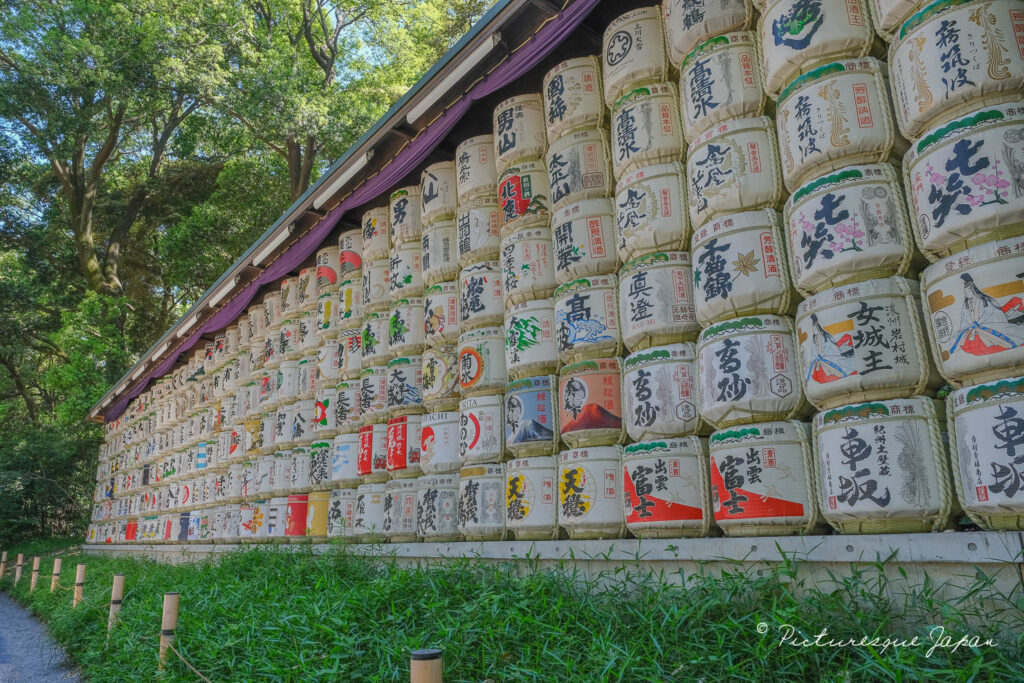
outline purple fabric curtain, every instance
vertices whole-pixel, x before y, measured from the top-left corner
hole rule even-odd
[[[303,262],[316,250],[346,212],[378,197],[419,166],[465,115],[474,102],[490,95],[531,70],[572,32],[601,0],[575,0],[542,28],[526,43],[427,127],[422,133],[401,151],[385,169],[350,195],[297,241],[252,282],[239,292],[213,316],[192,333],[176,354],[169,356],[142,379],[137,386],[102,412],[107,421],[117,419],[132,399],[139,395],[152,379],[166,374],[182,354],[190,352],[203,335],[217,331],[233,323],[247,308],[261,286],[279,280]]]

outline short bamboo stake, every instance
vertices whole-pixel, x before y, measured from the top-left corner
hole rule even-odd
[[[163,670],[166,663],[167,652],[174,640],[178,616],[179,596],[178,592],[164,593],[161,629],[159,647],[159,669]]]
[[[16,585],[20,580],[22,572],[23,560],[24,555],[19,553],[17,557],[15,572],[14,584]]]
[[[443,683],[443,651],[439,649],[422,649],[411,652],[410,673],[410,683]]]
[[[55,558],[52,574],[50,592],[53,593],[58,585],[62,566],[62,558]]]
[[[1,555],[0,553],[0,580],[4,577],[6,570],[7,558],[8,552],[3,550]]]
[[[41,558],[37,556],[33,558],[32,572],[30,582],[30,593],[33,593],[37,586],[40,566]]]
[[[76,576],[74,590],[72,607],[76,608],[83,598],[84,583],[86,570],[86,564],[78,564],[76,570]]]
[[[124,588],[124,574],[114,574],[113,579],[110,608],[109,613],[107,630],[109,639],[109,633],[117,622],[122,603]]]

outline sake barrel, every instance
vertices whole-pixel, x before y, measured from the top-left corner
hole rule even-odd
[[[281,291],[268,292],[264,297],[263,303],[264,321],[264,329],[268,330],[279,326],[283,319],[283,300]]]
[[[361,271],[363,258],[363,229],[351,229],[340,234],[338,238],[338,247],[339,251],[338,266],[339,279],[343,279]]]
[[[497,261],[488,261],[470,265],[461,272],[459,281],[460,295],[460,330],[464,332],[471,329],[499,324],[504,320],[504,304],[501,273]]]
[[[807,409],[797,352],[796,336],[792,318],[768,315],[747,317],[715,324],[702,331],[697,344],[699,378],[698,403],[700,416],[718,429],[735,425],[772,420],[786,420],[806,415]]]
[[[393,251],[395,246],[407,243],[412,243],[418,247],[423,227],[421,212],[421,198],[420,187],[415,185],[400,188],[392,192],[389,199],[390,241]]]
[[[468,396],[500,392],[507,382],[508,377],[505,365],[505,347],[503,327],[486,327],[463,332],[459,337],[458,352],[460,393],[464,396]]]
[[[369,483],[360,485],[357,490],[356,508],[354,518],[354,534],[359,542],[368,542],[381,541],[385,538],[383,530],[385,511],[385,483]]]
[[[494,137],[490,135],[481,135],[464,140],[457,146],[455,154],[456,166],[456,184],[458,205],[463,206],[467,200],[483,196],[493,196],[496,188],[497,178]]]
[[[906,21],[897,32],[889,52],[895,110],[900,129],[907,138],[917,139],[928,129],[984,107],[1021,99],[1021,84],[1024,80],[1024,53],[1020,28],[1022,6],[1019,0],[995,0],[981,4],[946,1],[932,3]]]
[[[326,541],[328,536],[328,523],[330,496],[330,491],[316,491],[310,493],[308,499],[306,526],[306,535],[312,542],[317,543]]]
[[[459,299],[459,285],[455,282],[443,282],[426,288],[423,296],[424,342],[429,347],[454,343],[458,338],[460,323],[458,311]]]
[[[620,326],[617,307],[618,278],[614,275],[603,275],[574,280],[558,287],[554,294],[559,356],[563,363],[589,358],[617,355],[621,349]]]
[[[808,400],[816,407],[822,410],[859,401],[869,401],[917,395],[938,386],[940,381],[925,341],[918,282],[903,278],[893,277],[868,281],[824,291],[805,300],[799,305],[796,320],[804,388]]]
[[[307,355],[318,350],[321,346],[322,340],[319,333],[317,312],[313,310],[303,312],[299,319],[298,336],[298,347],[303,355]]]
[[[325,339],[323,345],[317,350],[316,363],[321,385],[327,386],[336,384],[342,377],[340,362],[341,362],[341,356],[339,350],[339,343],[336,337],[331,339]]]
[[[365,424],[359,431],[359,450],[357,464],[357,471],[362,481],[371,483],[385,481],[388,477],[386,466],[386,424],[382,423]]]
[[[424,475],[418,479],[416,506],[417,514],[417,537],[421,540],[432,542],[449,541],[457,540],[459,536],[458,527],[458,477],[454,474]]]
[[[671,65],[666,54],[661,8],[656,5],[637,9],[619,16],[609,23],[603,35],[603,61],[602,68],[604,99],[609,106],[618,100],[622,93],[638,84],[662,82],[667,79]]]
[[[620,443],[625,435],[622,424],[621,361],[618,357],[575,362],[560,369],[558,389],[559,411],[558,421],[561,440],[571,448]]]
[[[389,349],[389,334],[390,314],[386,312],[366,312],[363,317],[361,341],[361,363],[363,367],[385,363],[392,355]]]
[[[501,235],[510,234],[518,230],[533,227],[547,227],[550,220],[550,193],[548,185],[546,166],[541,158],[522,161],[503,170],[498,180],[497,195],[500,208]]]
[[[922,4],[913,0],[869,0],[868,5],[871,14],[872,24],[879,35],[888,43],[892,40],[896,31],[903,23]]]
[[[291,484],[291,449],[285,449],[274,452],[274,462],[273,477],[274,481],[272,493],[276,496],[286,496],[290,490]],[[231,483],[229,479],[228,484]]]
[[[569,132],[554,140],[548,149],[545,157],[548,170],[548,179],[552,197],[552,209],[557,210],[571,203],[587,199],[596,199],[611,196],[613,185],[609,155],[609,140],[603,129],[587,128]]]
[[[319,294],[315,321],[317,331],[321,339],[326,340],[336,338],[340,322],[340,317],[338,313],[338,294],[329,291]],[[358,290],[361,298],[361,281],[358,285]]]
[[[282,306],[282,315],[286,317],[291,317],[297,315],[301,312],[300,294],[299,290],[297,277],[289,277],[281,280],[280,287]]]
[[[284,535],[289,542],[300,542],[304,540],[306,535],[306,522],[308,514],[308,494],[292,494],[287,497],[286,519],[285,524],[285,531]]]
[[[428,225],[438,220],[454,216],[456,209],[456,163],[448,161],[435,163],[426,167],[422,173],[420,186],[421,198],[421,217],[423,222]]]
[[[310,446],[310,489],[314,491],[329,491],[333,452],[333,441],[329,439],[316,439]]]
[[[293,445],[293,441],[292,426],[295,419],[295,413],[298,407],[295,400],[282,404],[275,412],[275,420],[273,424],[273,437],[272,442],[276,451]]]
[[[459,402],[459,410],[458,455],[460,464],[464,465],[475,463],[500,462],[504,457],[503,430],[504,421],[502,416],[503,400],[501,395],[466,397]]]
[[[638,168],[654,164],[667,163],[683,159],[684,147],[677,86],[670,83],[656,83],[635,88],[626,92],[616,100],[612,111],[611,126],[611,145],[612,169],[617,179]]]
[[[274,450],[274,435],[277,416],[276,411],[267,411],[261,417],[261,423],[259,441],[259,452],[262,454],[272,453]],[[189,451],[189,467],[194,466],[193,458],[193,454]]]
[[[1024,367],[1024,238],[1019,237],[981,244],[932,264],[923,272],[921,284],[933,356],[941,375],[957,387],[996,380],[1020,374]]]
[[[299,364],[299,393],[298,395],[300,399],[315,399],[316,394],[319,389],[320,381],[318,366],[318,356],[315,354],[309,354],[300,359]],[[313,413],[311,407],[309,413]]]
[[[362,299],[364,312],[386,310],[390,302],[389,294],[390,282],[388,274],[389,261],[387,257],[372,261],[366,261],[361,275]]]
[[[632,440],[639,441],[693,434],[705,431],[706,426],[697,414],[697,374],[696,351],[694,343],[678,343],[650,348],[632,354],[625,359],[623,365],[623,410],[627,433]]]
[[[463,467],[459,474],[458,530],[468,540],[500,540],[505,536],[504,465],[498,464],[480,464]]]
[[[947,399],[949,439],[952,451],[953,477],[959,502],[970,518],[984,529],[1020,531],[1024,528],[1024,422],[1021,416],[1024,412],[1024,378],[1012,378],[964,388],[952,392]]]
[[[419,353],[415,355],[405,356],[393,359],[387,363],[387,401],[389,415],[393,416],[419,412],[423,412],[423,392],[422,359]]]
[[[625,447],[623,454],[623,499],[626,528],[639,538],[697,537],[707,536],[712,527],[712,516],[707,467],[707,449],[703,440],[694,436],[636,443]]]
[[[387,366],[372,366],[362,370],[360,378],[360,420],[364,425],[386,419],[388,415],[387,394]]]
[[[298,398],[299,360],[286,360],[281,362],[276,371],[276,395],[273,402],[280,403],[290,403]]]
[[[374,208],[364,212],[362,219],[362,259],[365,266],[374,261],[387,258],[389,249],[390,229],[390,207],[383,206]]]
[[[730,32],[747,28],[752,24],[754,17],[753,5],[748,1],[714,0],[695,5],[684,0],[667,0],[662,3],[662,8],[668,52],[671,64],[676,65],[682,63],[693,50],[697,49],[710,38],[719,37]],[[753,69],[758,69],[756,60]]]
[[[785,216],[788,237],[787,254],[796,289],[806,297],[824,289],[862,280],[909,274],[915,254],[904,199],[897,174],[890,164],[851,166],[803,184],[786,202]]]
[[[272,357],[268,357],[267,367],[276,367],[283,359],[300,359],[304,354],[304,350],[301,345],[300,332],[300,318],[287,318],[281,323],[278,334],[277,353]]]
[[[439,474],[457,472],[459,468],[459,449],[460,415],[458,411],[430,412],[423,416],[421,422],[421,468],[425,474]]]
[[[625,262],[633,258],[652,252],[685,250],[689,247],[690,239],[689,211],[684,186],[684,168],[679,162],[642,167],[618,179],[614,201],[617,236],[617,247],[621,261]]]
[[[416,505],[418,483],[416,479],[400,479],[387,482],[385,486],[384,515],[383,530],[389,541],[394,543],[415,541],[417,528]]]
[[[625,530],[625,522],[623,510],[623,488],[621,480],[622,446],[589,446],[562,451],[559,456],[558,479],[558,523],[573,540],[584,539],[615,538],[622,536]]]
[[[460,393],[458,377],[458,354],[455,345],[445,345],[425,349],[420,357],[421,361],[423,389],[423,407],[429,412],[457,409]]]
[[[288,489],[291,493],[305,493],[311,490],[311,456],[309,448],[302,446],[297,446],[290,449],[290,464],[289,471],[290,477]],[[244,481],[245,468],[242,471]]]
[[[418,477],[422,472],[420,463],[421,459],[421,415],[403,415],[390,418],[387,424],[386,439],[386,468],[390,476],[395,479]]]
[[[340,250],[338,246],[326,246],[316,252],[316,274],[318,295],[324,292],[332,292],[336,290],[339,284],[340,276]]]
[[[269,504],[268,500],[255,500],[239,505],[239,539],[243,542],[260,542],[260,537],[266,535],[266,518]],[[198,540],[199,530],[199,513],[193,512],[195,523],[195,529],[190,528],[190,540]]]
[[[559,285],[574,279],[615,272],[618,262],[618,254],[614,247],[617,239],[615,232],[615,213],[610,198],[582,200],[565,205],[554,214],[552,224],[554,275],[555,283]]]
[[[769,2],[758,23],[765,88],[770,97],[782,99],[780,92],[797,77],[819,66],[839,59],[864,57],[876,49],[877,39],[872,29],[867,7],[862,0],[821,0],[808,4],[794,0],[778,0]]]
[[[529,93],[508,98],[496,106],[493,113],[493,123],[496,166],[500,171],[516,162],[542,156],[547,146],[543,101],[540,93]]]
[[[392,301],[403,298],[413,297],[421,295],[423,288],[421,246],[420,239],[418,235],[416,240],[402,243],[392,248],[388,265],[389,294]]]
[[[694,280],[698,291],[694,299],[696,317],[703,327],[726,319],[758,314],[789,314],[793,309],[792,284],[787,264],[779,214],[771,208],[721,216],[699,227],[693,237]]]
[[[300,307],[303,311],[315,308],[319,292],[317,275],[315,266],[301,269],[299,273],[298,283],[299,301]]]
[[[724,122],[697,137],[690,145],[687,157],[687,174],[690,220],[695,229],[708,221],[726,214],[762,208],[781,208],[786,192],[779,174],[779,156],[771,119],[767,117],[755,117]]]
[[[945,417],[942,403],[928,398],[916,397],[849,405],[818,413],[814,418],[813,430],[822,514],[828,523],[842,533],[913,533],[944,530],[951,527],[960,510],[954,496],[945,436]]]
[[[340,330],[337,340],[338,366],[339,376],[345,379],[358,379],[362,366],[362,328],[357,328],[345,330]]]
[[[605,123],[606,111],[601,84],[601,61],[595,56],[584,56],[563,61],[548,71],[543,80],[544,112],[546,116],[547,138],[553,141],[566,132],[582,128],[600,128]]]
[[[730,120],[761,116],[765,113],[768,100],[761,79],[755,34],[749,30],[718,36],[697,45],[681,63],[679,83],[683,137],[688,143],[715,125]]]
[[[903,161],[903,175],[912,227],[919,247],[930,260],[934,261],[979,243],[1016,236],[1024,233],[1024,101],[984,109],[934,129],[912,145]]]
[[[534,375],[555,372],[558,366],[554,304],[552,299],[547,298],[518,303],[511,306],[506,312],[504,330],[505,365],[509,379],[514,379]]]
[[[359,442],[359,435],[355,433],[344,433],[335,437],[333,443],[332,465],[330,481],[332,485],[344,488],[354,488],[359,484],[360,480],[357,469]]]
[[[328,339],[330,335],[325,331],[333,328],[337,330],[349,328],[355,322],[361,319],[363,314],[363,295],[361,271],[350,271],[341,276],[337,296],[330,295],[333,299],[333,306],[330,312],[331,319],[328,324],[321,314],[321,336]]]
[[[398,299],[392,303],[388,327],[388,352],[390,356],[407,356],[413,354],[419,355],[423,347],[425,331],[424,324],[424,299],[420,297]]]
[[[761,423],[714,432],[709,439],[711,488],[715,521],[728,536],[764,536],[806,534],[822,531],[824,524],[815,495],[814,470],[815,465],[808,424],[793,420]]]
[[[354,489],[334,489],[330,493],[327,521],[327,534],[329,538],[351,538],[355,536],[354,523],[358,492]]]
[[[429,287],[458,277],[459,268],[455,242],[456,238],[455,223],[449,219],[429,224],[423,233],[422,242],[422,255],[423,279],[425,286]]]
[[[553,375],[542,375],[511,381],[506,387],[504,397],[504,437],[506,450],[512,457],[521,458],[538,455],[552,455],[558,452],[559,432],[557,428],[557,414],[554,402],[557,397],[557,378]]]
[[[493,189],[488,195],[460,201],[456,218],[456,228],[459,266],[463,268],[477,262],[497,259],[499,255],[501,215],[498,200]]]
[[[691,260],[689,252],[658,252],[636,258],[621,267],[619,282],[619,301],[624,343],[627,348],[634,351],[653,345],[667,343],[678,340],[693,340],[700,329],[695,317]]]
[[[506,526],[517,540],[550,540],[558,538],[558,531],[555,492],[555,482],[557,475],[557,467],[556,458],[551,456],[539,456],[530,458],[521,458],[509,462],[506,467],[506,489],[505,493],[506,505]]]
[[[546,228],[529,228],[507,235],[501,241],[501,252],[500,265],[502,280],[500,284],[501,293],[505,303],[518,303],[531,299],[549,297],[555,288],[555,277],[552,252],[551,231]],[[462,272],[471,271],[481,264],[467,268]]]
[[[885,65],[871,57],[857,60],[837,62],[816,68],[789,84],[779,97],[776,118],[779,145],[781,149],[782,171],[786,187],[792,192],[813,177],[856,164],[882,163],[900,157],[908,146],[894,124]]]

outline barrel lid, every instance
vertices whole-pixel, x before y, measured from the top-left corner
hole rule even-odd
[[[558,298],[565,294],[584,289],[588,290],[599,287],[616,287],[617,283],[617,279],[615,275],[598,275],[569,281],[555,289],[554,296]]]
[[[633,368],[669,361],[694,361],[696,357],[696,346],[691,342],[685,342],[652,347],[632,353],[623,360],[623,369],[627,371]]]
[[[689,52],[680,65],[679,72],[685,72],[688,66],[690,61],[698,55],[707,52],[712,52],[726,47],[735,46],[740,46],[745,47],[755,45],[755,40],[754,33],[750,31],[739,31],[713,37],[699,44]]]
[[[667,265],[674,265],[682,267],[689,267],[691,264],[691,252],[679,251],[677,252],[656,252],[643,255],[635,258],[627,262],[620,268],[619,277],[624,279],[633,273],[633,271],[641,269],[649,269],[656,266]]]
[[[650,440],[631,444],[624,447],[623,456],[626,460],[658,456],[677,455],[703,457],[705,449],[700,438],[695,436],[684,436],[665,439]]]
[[[616,193],[620,192],[627,187],[639,182],[669,175],[676,177],[681,188],[682,187],[685,170],[681,162],[673,161],[673,162],[645,165],[634,169],[619,179],[616,185]]]
[[[917,281],[897,276],[886,277],[842,285],[819,292],[805,299],[798,305],[797,316],[798,320],[815,310],[827,309],[833,306],[844,306],[853,301],[877,297],[901,297],[909,296],[920,297],[920,285]]]
[[[807,182],[796,190],[787,201],[787,211],[811,196],[820,192],[833,189],[846,183],[850,183],[868,179],[875,179],[879,182],[894,182],[897,177],[894,167],[889,164],[865,164],[867,165],[848,166],[838,171],[815,178]]]
[[[697,137],[690,143],[687,153],[688,158],[695,155],[697,149],[715,140],[728,135],[750,130],[756,130],[771,134],[773,140],[776,133],[776,128],[772,119],[766,116],[751,117],[727,120],[715,125]]]
[[[777,101],[780,108],[785,100],[795,92],[819,80],[831,77],[837,74],[853,72],[876,72],[884,75],[888,73],[887,66],[882,62],[872,57],[862,57],[854,59],[849,59],[832,62],[815,68],[795,78],[782,89]]]
[[[678,99],[677,87],[672,83],[654,83],[635,87],[621,95],[616,101],[612,107],[613,115],[624,106],[633,102],[656,97],[670,97],[674,100]]]
[[[544,78],[545,86],[553,77],[572,69],[589,67],[598,70],[600,69],[600,61],[598,57],[590,55],[567,59],[557,64],[548,71]]]
[[[467,397],[460,400],[459,405],[460,411],[477,408],[492,407],[501,406],[503,401],[503,397],[499,395],[484,395],[480,396]]]
[[[394,190],[390,195],[390,199],[392,202],[393,200],[420,194],[420,185],[410,185]]]
[[[897,46],[910,34],[922,24],[932,17],[954,7],[971,2],[973,0],[937,0],[915,13],[905,20],[898,30],[894,38],[893,45]]]
[[[726,447],[730,447],[751,442],[769,442],[773,443],[790,442],[807,442],[809,438],[809,426],[804,422],[794,421],[776,421],[733,427],[716,431],[709,437],[709,447],[711,451]]]
[[[617,357],[609,357],[607,358],[584,360],[565,365],[560,369],[559,374],[560,378],[572,375],[593,372],[619,372],[621,369],[621,359]]]
[[[551,239],[551,232],[550,228],[544,227],[534,227],[517,231],[502,238],[501,243],[503,250],[506,245],[525,241],[538,239],[548,241]],[[469,265],[464,271],[474,267]]]
[[[554,387],[557,382],[557,377],[553,375],[540,376],[524,378],[511,381],[507,384],[505,390],[506,394],[516,392],[543,389],[549,390]]]
[[[728,214],[716,218],[702,225],[698,230],[694,231],[692,239],[692,250],[696,251],[700,246],[714,238],[747,230],[762,230],[766,228],[774,230],[779,228],[781,224],[781,218],[776,210],[768,208]]]
[[[898,399],[858,403],[817,413],[814,418],[816,428],[821,428],[846,422],[899,417],[911,419],[941,417],[944,413],[944,407],[940,401],[925,397],[912,397],[907,399]]]
[[[776,315],[761,315],[759,316],[747,316],[718,323],[705,328],[700,334],[698,340],[698,349],[710,342],[716,340],[719,336],[750,332],[777,332],[793,334],[793,325],[790,318]]]
[[[499,182],[503,182],[507,178],[528,173],[547,173],[547,168],[545,162],[539,158],[527,159],[518,161],[503,170],[499,176]]]
[[[999,398],[1005,398],[1024,397],[1024,377],[1017,377],[988,383],[964,387],[951,392],[948,401],[954,413],[964,408],[983,403]]]
[[[910,169],[932,147],[948,139],[954,139],[967,135],[977,133],[979,128],[1005,121],[1018,121],[1024,118],[1024,101],[1016,101],[984,108],[967,115],[930,129],[923,134],[919,140],[911,145],[904,159],[904,167]]]
[[[554,216],[553,223],[564,223],[575,219],[597,215],[614,215],[614,207],[610,198],[591,198],[578,200],[565,205],[561,208],[554,212]]]
[[[927,291],[936,283],[948,277],[953,277],[962,271],[997,260],[1019,259],[1024,252],[1024,237],[1016,237],[991,242],[987,242],[970,247],[966,251],[956,253],[929,265],[921,274],[921,288]]]
[[[561,451],[558,457],[560,462],[564,463],[576,460],[607,459],[618,459],[621,457],[623,450],[622,446],[616,445],[607,445],[603,446],[593,446],[574,448]]]

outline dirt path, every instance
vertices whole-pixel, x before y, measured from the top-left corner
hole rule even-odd
[[[80,681],[78,673],[65,667],[65,656],[62,650],[52,639],[41,624],[5,593],[0,593],[0,683],[49,683],[73,681]]]

